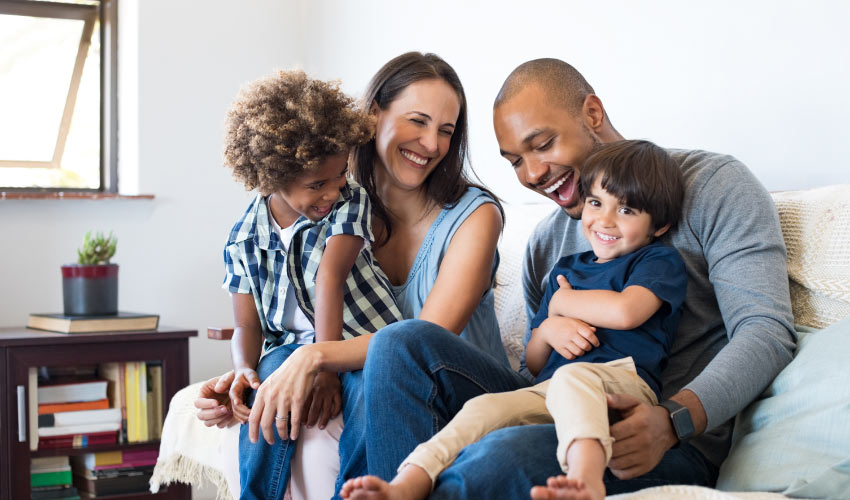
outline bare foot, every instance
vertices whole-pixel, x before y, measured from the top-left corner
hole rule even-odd
[[[603,500],[605,497],[605,491],[604,484],[600,479],[598,484],[586,484],[583,480],[576,478],[569,478],[563,475],[548,478],[546,486],[536,486],[531,489],[530,495],[533,500]]]
[[[431,487],[431,480],[425,471],[417,466],[410,465],[403,468],[399,474],[390,484],[376,476],[363,476],[346,481],[340,491],[340,496],[345,499],[354,500],[406,500],[425,499],[429,494]]]
[[[392,488],[390,484],[375,476],[363,476],[357,478],[351,479],[345,482],[340,491],[340,496],[345,499],[356,500],[374,499],[375,500],[387,500],[398,497],[392,496]]]

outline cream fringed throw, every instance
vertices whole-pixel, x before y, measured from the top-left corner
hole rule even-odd
[[[196,416],[197,410],[194,406],[194,402],[200,390],[202,382],[187,387],[177,392],[171,401],[163,427],[159,455],[150,484],[152,492],[157,492],[160,486],[175,482],[186,483],[201,487],[208,480],[217,490],[217,500],[229,500],[239,497],[238,457],[238,444],[239,426],[235,425],[226,429],[205,426]]]
[[[822,328],[850,315],[850,185],[840,185],[808,190],[775,193],[773,197],[778,210],[787,251],[788,269],[793,312],[796,323],[818,328]]]

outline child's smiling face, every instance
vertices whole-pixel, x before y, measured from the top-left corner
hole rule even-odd
[[[665,233],[669,229],[669,225],[653,231],[652,217],[646,212],[629,207],[603,189],[597,177],[586,197],[581,218],[584,235],[590,243],[599,263],[605,263],[632,252],[649,244],[657,237]]]
[[[329,214],[341,191],[346,182],[348,152],[325,158],[316,170],[305,173],[297,178],[284,188],[272,194],[272,203],[273,215],[281,227],[289,227],[301,214],[314,222],[320,220]]]

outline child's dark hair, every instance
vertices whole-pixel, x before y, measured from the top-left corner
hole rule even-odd
[[[351,148],[369,141],[374,130],[374,118],[356,108],[355,101],[340,90],[337,83],[311,79],[302,70],[278,72],[274,75],[254,81],[242,89],[227,113],[224,146],[224,163],[233,170],[233,177],[243,183],[248,191],[257,187],[261,194],[267,195],[284,187],[303,173],[316,169],[326,157],[350,152]]]
[[[657,230],[669,224],[671,228],[675,227],[680,218],[684,194],[684,183],[681,170],[677,164],[665,150],[651,142],[643,140],[623,140],[598,146],[585,161],[581,169],[580,184],[582,198],[586,197],[595,181],[599,180],[603,189],[629,207],[648,213],[652,219],[653,228]]]

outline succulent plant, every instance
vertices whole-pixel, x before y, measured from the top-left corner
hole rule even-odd
[[[78,264],[85,265],[109,264],[109,260],[114,256],[116,250],[117,240],[110,231],[109,235],[105,237],[102,233],[98,232],[93,238],[90,231],[86,233],[82,246],[77,250],[78,256]]]

